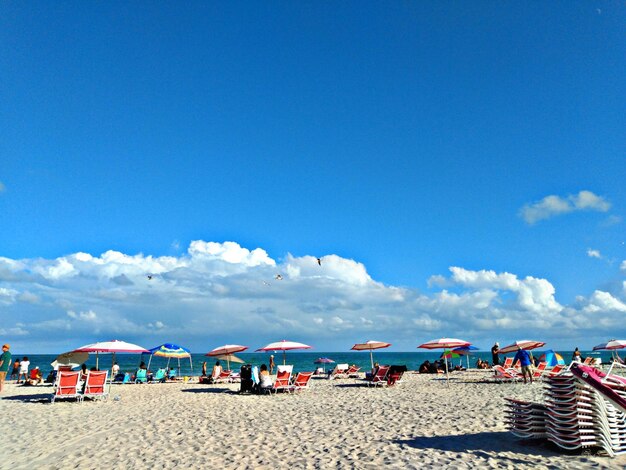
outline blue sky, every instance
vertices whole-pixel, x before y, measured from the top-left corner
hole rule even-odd
[[[0,338],[30,352],[53,352],[117,336],[149,347],[170,340],[200,351],[231,341],[257,346],[281,338],[307,341],[319,349],[342,350],[363,339],[386,340],[402,351],[435,337],[458,336],[487,348],[494,340],[545,339],[556,348],[586,347],[626,333],[625,161],[626,13],[623,3],[586,1],[542,3],[314,2],[134,4],[66,2],[51,4],[5,3],[0,8],[0,129]]]

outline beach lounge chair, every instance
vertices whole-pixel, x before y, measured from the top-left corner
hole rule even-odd
[[[359,372],[361,369],[361,368],[355,365],[351,365],[348,370],[347,372],[347,376],[351,378],[359,378]]]
[[[379,366],[368,382],[368,386],[384,386],[388,385],[387,380],[387,375],[389,371],[390,366]]]
[[[284,391],[289,392],[291,389],[291,385],[290,381],[293,368],[293,365],[284,365],[282,366],[278,366],[277,371],[276,379],[273,385],[272,390],[275,394],[279,391]]]
[[[328,378],[330,380],[344,378],[348,378],[348,374],[349,366],[346,362],[346,364],[337,364],[333,370],[329,373]]]
[[[532,378],[535,379],[541,378],[546,368],[547,364],[547,362],[540,362],[533,372]]]
[[[513,358],[509,357],[507,357],[502,365],[503,368],[508,369],[512,367],[513,367]]]
[[[57,382],[51,398],[52,404],[58,399],[76,398],[78,401],[82,401],[82,397],[79,390],[80,384],[80,372],[59,371]]]
[[[88,371],[85,383],[85,388],[83,394],[83,398],[90,398],[107,400],[108,392],[106,389],[106,383],[108,376],[108,371]]]
[[[147,370],[145,369],[138,369],[136,373],[135,379],[135,383],[147,383]]]
[[[401,382],[404,373],[407,369],[407,367],[403,365],[402,366],[392,365],[389,369],[387,376],[387,385],[391,386]]]
[[[521,380],[523,377],[513,369],[506,369],[502,366],[496,365],[491,369],[495,372],[494,379],[499,382],[509,382]]]
[[[562,372],[565,368],[565,366],[561,365],[555,365],[548,373],[548,375],[553,376],[553,375],[557,375]]]
[[[232,377],[231,379],[232,371],[230,370],[222,370],[217,378],[214,379],[214,383],[228,383],[232,382]]]
[[[299,372],[294,380],[293,384],[291,388],[292,391],[296,391],[305,390],[309,388],[310,380],[314,372]]]

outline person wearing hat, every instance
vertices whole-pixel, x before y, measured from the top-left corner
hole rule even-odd
[[[492,366],[499,365],[500,365],[499,354],[498,355],[499,349],[499,344],[497,341],[491,349],[492,357]]]
[[[273,371],[275,367],[274,356],[272,355],[270,355],[269,362],[269,371],[270,375],[273,374]]]
[[[2,392],[5,379],[8,371],[11,364],[12,358],[10,351],[9,353],[10,345],[5,343],[2,347],[2,355],[0,355],[0,392]]]

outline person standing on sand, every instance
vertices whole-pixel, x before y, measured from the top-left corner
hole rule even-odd
[[[2,347],[3,354],[0,357],[0,392],[2,392],[5,379],[8,371],[11,364],[12,357],[10,351],[9,353],[10,345],[5,343]]]
[[[273,371],[275,367],[274,358],[274,356],[272,355],[270,355],[269,364],[269,371],[270,375],[273,374]]]
[[[497,341],[491,349],[492,357],[492,364],[493,366],[498,365],[500,365],[498,351],[499,353],[499,344]]]
[[[513,361],[514,365],[519,359],[524,382],[527,383],[527,375],[531,385],[533,382],[532,373],[532,358],[531,354],[527,351],[518,346],[518,350]]]

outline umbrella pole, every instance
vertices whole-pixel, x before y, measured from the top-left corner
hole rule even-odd
[[[448,367],[447,358],[444,356],[445,367],[446,371],[446,378],[447,384],[449,387],[449,376]]]
[[[469,355],[469,353],[467,356],[467,368],[469,371],[470,367]]]
[[[180,359],[181,358],[178,358],[178,376],[179,378],[181,374]]]
[[[284,355],[283,361],[283,365],[286,365],[286,350],[283,350],[283,357]]]
[[[99,369],[99,360],[98,351],[96,351],[96,369]]]
[[[371,366],[372,372],[374,368],[373,357],[373,352],[371,348],[370,350],[370,351]]]
[[[149,371],[151,363],[151,360],[153,356],[151,353],[149,360],[147,368]]]

